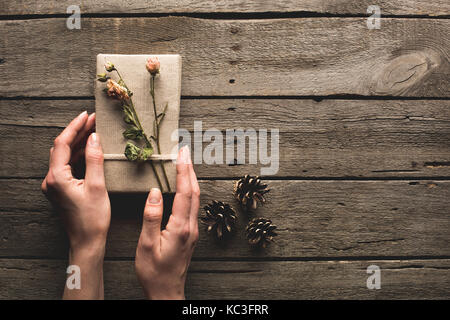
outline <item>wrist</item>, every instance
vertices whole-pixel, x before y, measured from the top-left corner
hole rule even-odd
[[[86,245],[76,244],[71,244],[69,254],[70,260],[79,260],[81,259],[86,261],[102,259],[103,260],[105,252],[105,242],[98,242],[94,243],[90,243]]]
[[[76,253],[91,254],[101,253],[105,251],[106,241],[106,235],[98,235],[98,236],[87,238],[87,237],[79,239],[74,237],[69,237],[70,241],[69,240],[70,246],[70,250]]]
[[[172,290],[167,290],[160,292],[153,291],[149,290],[144,290],[145,296],[150,300],[185,300],[184,290],[180,289],[181,290],[176,290],[170,291]]]
[[[64,292],[64,299],[104,299],[103,288],[103,269],[104,255],[105,251],[104,247],[82,246],[78,246],[74,248],[72,246],[69,251],[69,265],[74,265],[78,267],[80,285],[79,290],[74,290],[66,285]]]
[[[148,300],[185,300],[185,298],[184,294],[168,294],[164,293],[162,294],[146,295]]]

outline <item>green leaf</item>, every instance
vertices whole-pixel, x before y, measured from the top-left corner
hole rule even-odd
[[[123,120],[124,118],[124,122],[128,124],[132,124],[135,125],[135,121],[132,113],[130,109],[127,105],[123,105],[122,108],[124,115]]]
[[[139,159],[141,151],[141,149],[132,143],[130,142],[129,141],[126,145],[125,151],[124,153],[128,160],[133,161],[135,161]]]
[[[127,129],[123,132],[123,136],[127,139],[136,140],[143,138],[143,131],[136,127],[137,126],[132,126],[132,127]]]
[[[145,161],[149,160],[151,155],[152,155],[154,151],[152,147],[145,147],[147,148],[142,148],[140,151],[139,160],[141,161]]]
[[[130,114],[125,113],[123,119],[125,123],[130,124],[134,124],[134,120]]]
[[[109,79],[111,78],[109,77],[104,73],[100,74],[97,74],[97,80],[101,82],[105,82]]]

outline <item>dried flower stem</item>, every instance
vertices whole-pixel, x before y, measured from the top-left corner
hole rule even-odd
[[[132,112],[133,117],[135,120],[135,122],[138,127],[142,132],[146,145],[149,148],[153,148],[153,147],[148,137],[144,131],[138,116],[132,100],[131,97],[127,100],[123,100],[124,103],[129,107]],[[163,189],[162,184],[153,161],[150,161],[150,164],[153,170],[159,186],[162,191]],[[128,91],[130,91],[122,77],[117,69],[114,69],[116,72],[121,82]],[[165,172],[163,166],[163,171],[166,178],[167,179]],[[169,193],[170,191],[170,187],[168,183],[167,184],[169,187]]]
[[[147,147],[152,147],[152,145],[143,129],[138,117],[138,116],[131,98],[129,100],[131,104],[131,105],[128,106],[131,108],[133,115],[140,130],[142,130],[144,139]],[[153,162],[153,161],[150,160],[150,163],[154,172],[155,175],[159,186],[162,191],[163,189],[162,184],[159,176],[156,170],[156,168]],[[169,188],[169,193],[170,191],[170,186]]]
[[[165,115],[165,110],[159,115],[158,116],[156,108],[155,87],[155,78],[156,74],[151,74],[150,83],[150,93],[152,97],[153,107],[155,120],[154,125],[154,130],[155,130],[153,138],[156,142],[157,148],[156,152],[159,153],[161,152],[160,141],[159,139],[160,135],[159,136],[160,128],[160,124],[163,119]],[[161,164],[163,171],[164,178],[168,188],[168,191],[171,192],[171,189],[169,181],[165,170],[164,163],[161,162]]]

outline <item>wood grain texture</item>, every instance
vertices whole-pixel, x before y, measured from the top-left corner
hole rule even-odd
[[[354,122],[379,122],[392,120],[418,122],[422,121],[430,128],[440,132],[444,128],[436,128],[431,124],[435,122],[450,123],[450,101],[446,100],[345,100],[327,99],[316,101],[309,99],[223,99],[217,98],[206,99],[184,98],[181,100],[180,117],[180,126],[191,131],[194,127],[194,121],[202,121],[204,130],[214,128],[223,131],[230,128],[244,128],[251,127],[257,129],[275,127],[279,127],[280,132],[297,132],[304,128],[311,131],[313,127],[319,127],[325,123],[332,122],[348,124]],[[90,113],[95,111],[94,99],[73,100],[69,99],[60,100],[48,99],[44,100],[0,100],[0,124],[64,128],[70,121],[80,113],[86,110]]]
[[[450,218],[450,107],[449,20],[423,17],[450,15],[450,3],[445,0],[430,1],[418,0],[377,1],[383,14],[408,18],[382,18],[381,30],[367,30],[365,14],[372,1],[340,0],[271,1],[139,0],[125,3],[118,0],[82,1],[82,30],[68,30],[63,16],[70,1],[12,0],[0,7],[0,71],[3,80],[0,89],[0,98],[11,97],[19,99],[0,99],[0,299],[59,299],[64,282],[68,243],[59,219],[40,191],[40,183],[47,170],[48,150],[54,138],[71,119],[85,109],[94,111],[93,84],[95,76],[95,58],[98,53],[177,53],[183,56],[182,93],[186,99],[182,100],[180,126],[192,131],[194,121],[202,120],[204,129],[255,128],[280,128],[280,171],[270,182],[269,202],[254,215],[272,219],[279,229],[279,239],[265,250],[251,249],[244,239],[244,227],[250,217],[240,213],[236,231],[226,243],[216,243],[200,225],[200,238],[188,276],[187,298],[197,299],[450,299]],[[142,299],[143,295],[136,279],[132,260],[140,231],[145,194],[111,195],[113,211],[105,261],[105,296],[110,299]],[[259,173],[259,165],[196,165],[198,175],[208,180],[201,181],[201,206],[215,198],[237,206],[231,194],[234,176]],[[293,96],[329,96],[375,96],[421,97],[425,100],[303,100]],[[368,290],[366,267],[373,264],[382,268],[382,290]],[[266,99],[221,99],[220,96],[254,96]],[[326,16],[306,18],[305,11]],[[20,97],[51,98],[42,100],[27,100]],[[166,17],[174,13],[182,16]]]
[[[448,1],[442,0],[427,1],[423,0],[380,0],[375,2],[368,0],[341,0],[337,1],[315,0],[304,0],[300,1],[290,0],[275,1],[253,0],[223,0],[219,1],[197,0],[157,0],[149,2],[144,0],[137,0],[125,3],[119,0],[84,0],[80,6],[82,14],[97,13],[206,13],[214,12],[219,13],[271,12],[297,12],[302,11],[335,14],[366,14],[368,6],[376,4],[381,8],[383,14],[416,15],[450,15],[450,6]],[[73,5],[74,1],[62,0],[52,2],[41,0],[12,0],[4,3],[0,10],[0,15],[45,14],[65,14],[68,6]]]
[[[277,241],[265,250],[255,250],[247,245],[244,235],[244,228],[250,216],[240,213],[236,231],[225,243],[217,243],[205,233],[204,226],[200,226],[200,239],[193,257],[200,258],[242,258],[261,257],[268,258],[317,257],[400,256],[450,256],[449,240],[450,220],[447,215],[450,204],[450,181],[300,181],[286,180],[282,181],[269,181],[270,191],[267,205],[257,210],[256,216],[271,218],[278,227],[279,235]],[[1,179],[0,184],[0,201],[2,205],[0,217],[0,257],[17,257],[64,257],[67,253],[67,243],[57,216],[51,212],[50,205],[40,191],[40,180],[27,180]],[[106,253],[107,257],[133,257],[141,226],[143,206],[147,195],[111,195],[113,212]],[[232,195],[233,181],[229,180],[200,181],[202,207],[214,199],[224,201],[238,208]]]
[[[188,274],[186,288],[187,299],[353,299],[450,299],[450,259],[441,260],[422,260],[400,261],[381,260],[377,261],[333,261],[311,262],[294,261],[290,262],[215,262],[196,261],[192,262]],[[65,281],[65,260],[42,260],[0,259],[0,282],[2,286],[0,293],[0,299],[60,299]],[[105,299],[143,299],[144,297],[135,275],[133,261],[105,261]],[[366,268],[373,263],[381,268],[381,290],[368,290],[366,286],[367,277]]]
[[[368,30],[365,18],[326,18],[231,20],[201,19],[182,17],[164,17],[160,18],[109,18],[105,19],[89,18],[83,19],[81,30],[68,30],[65,18],[0,21],[1,72],[4,80],[0,89],[0,96],[92,96],[95,73],[95,58],[98,53],[132,53],[136,54],[153,53],[180,53],[183,58],[182,95],[197,96],[338,95],[348,94],[357,95],[439,97],[449,97],[450,68],[448,50],[450,46],[449,30],[450,19],[383,19],[381,30]]]
[[[382,100],[378,101],[328,100],[317,102],[310,100],[285,100],[225,99],[199,100],[184,99],[181,104],[180,127],[192,131],[194,127],[194,121],[202,121],[203,130],[215,128],[222,131],[241,128],[267,129],[278,128],[280,132],[280,161],[277,177],[358,177],[439,176],[450,176],[450,101],[408,101]],[[53,140],[68,122],[83,110],[94,111],[93,100],[76,100],[60,101],[0,100],[0,147],[2,165],[0,171],[1,177],[44,177],[48,168],[48,152]],[[248,163],[235,166],[227,165],[224,152],[223,165],[196,165],[197,174],[201,177],[234,177],[248,173],[259,174],[260,168],[268,165],[253,165]],[[23,161],[24,149],[33,161]]]

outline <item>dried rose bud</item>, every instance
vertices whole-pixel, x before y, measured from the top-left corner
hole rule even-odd
[[[105,67],[106,71],[110,72],[115,70],[115,68],[114,64],[110,62],[106,62],[105,65]]]
[[[128,90],[124,87],[120,85],[115,81],[111,79],[107,79],[107,95],[120,100],[130,99],[129,98]]]
[[[100,74],[97,75],[97,80],[101,82],[105,82],[110,78],[104,73]]]
[[[153,58],[150,58],[147,60],[146,67],[148,71],[151,75],[155,75],[159,73],[160,67],[160,63],[157,57]]]

